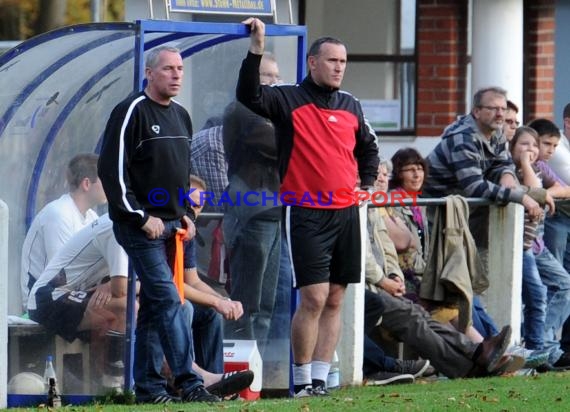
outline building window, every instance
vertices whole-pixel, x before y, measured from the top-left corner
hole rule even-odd
[[[348,53],[348,65],[343,84],[343,89],[349,91],[361,100],[365,114],[379,135],[415,135],[416,79],[416,0],[356,0],[349,2],[342,0],[306,0],[300,2],[301,23],[307,25],[309,44],[318,37],[329,35],[339,38],[346,44]]]

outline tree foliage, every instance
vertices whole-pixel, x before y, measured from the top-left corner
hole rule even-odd
[[[91,14],[91,0],[0,0],[0,40],[22,40],[32,37],[45,31],[72,24],[85,23],[92,21]],[[120,21],[124,19],[124,0],[99,0],[102,13],[99,21]]]

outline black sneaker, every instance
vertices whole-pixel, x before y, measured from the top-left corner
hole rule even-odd
[[[177,403],[181,401],[181,399],[177,397],[172,396],[166,393],[162,394],[145,397],[137,398],[137,403],[142,404],[164,404]]]
[[[207,387],[206,390],[211,393],[222,398],[226,396],[235,394],[249,387],[253,381],[254,377],[254,372],[250,370],[243,370],[241,371],[236,371],[224,373],[219,381]]]
[[[402,374],[408,374],[412,375],[416,378],[423,376],[427,376],[434,375],[435,371],[430,365],[429,360],[402,360],[396,359],[396,366],[390,372]]]
[[[540,365],[535,368],[538,373],[542,373],[553,372],[557,370],[553,365],[548,362],[547,362]]]
[[[322,386],[318,386],[314,388],[310,385],[308,385],[303,389],[302,389],[294,394],[294,398],[314,397],[319,396],[329,396],[330,394],[328,390]]]
[[[183,396],[182,401],[187,402],[220,402],[221,400],[219,397],[210,393],[205,389],[203,385],[200,385]]]
[[[312,396],[330,396],[330,392],[327,390],[325,386],[319,385],[318,386],[314,386],[312,389]]]
[[[399,384],[412,383],[416,380],[412,374],[404,374],[393,372],[389,372],[381,371],[374,374],[364,377],[364,385],[369,386],[381,386],[391,384]]]
[[[564,352],[561,356],[552,366],[558,371],[566,370],[570,369],[570,353],[568,352]]]

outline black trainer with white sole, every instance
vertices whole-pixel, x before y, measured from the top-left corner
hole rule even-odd
[[[380,386],[392,384],[397,384],[414,383],[415,379],[412,374],[403,374],[395,372],[390,372],[380,371],[364,378],[364,384],[367,386]]]
[[[163,394],[153,395],[146,397],[137,397],[136,402],[140,404],[166,404],[177,403],[182,402],[180,398],[165,393]]]
[[[213,394],[209,393],[207,389],[202,385],[201,385],[183,395],[182,400],[184,402],[220,402],[221,400],[219,397]]]
[[[244,370],[240,371],[235,371],[224,373],[219,381],[207,387],[206,390],[212,394],[216,395],[223,398],[224,397],[235,394],[249,387],[253,381],[254,377],[254,372],[250,370]]]

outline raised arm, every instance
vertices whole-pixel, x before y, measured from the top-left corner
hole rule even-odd
[[[265,24],[259,19],[254,17],[250,17],[245,20],[241,22],[249,27],[250,33],[250,44],[249,51],[254,54],[262,55],[264,51],[265,39]]]

